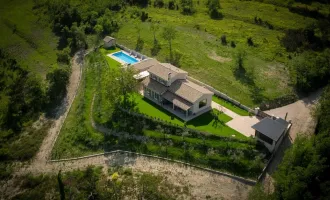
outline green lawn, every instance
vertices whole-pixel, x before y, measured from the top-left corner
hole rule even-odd
[[[187,122],[186,124],[188,128],[195,129],[204,132],[208,132],[216,135],[225,136],[231,137],[233,134],[237,138],[243,139],[246,138],[245,136],[231,128],[225,125],[225,123],[233,119],[223,113],[220,114],[218,110],[213,110],[213,112],[218,113],[219,118],[221,122],[216,122],[210,112],[202,114],[202,115],[195,118]],[[184,126],[184,122],[173,114],[164,109],[158,105],[138,94],[137,93],[134,97],[137,104],[138,111],[152,117],[160,119],[180,126]]]
[[[284,31],[289,28],[295,29],[303,28],[317,21],[313,18],[305,17],[291,12],[286,8],[258,2],[231,0],[221,1],[222,10],[220,9],[224,16],[223,20],[213,20],[208,16],[205,1],[200,1],[200,3],[195,5],[197,12],[192,16],[182,15],[178,10],[171,10],[160,8],[148,7],[142,10],[147,12],[152,21],[159,22],[160,29],[156,33],[156,37],[161,47],[161,49],[155,57],[161,61],[166,61],[169,56],[168,42],[161,37],[163,27],[169,24],[175,27],[177,31],[177,35],[172,44],[173,51],[182,55],[179,67],[189,72],[190,75],[212,86],[245,105],[252,107],[259,105],[262,100],[271,100],[277,97],[294,93],[293,88],[288,86],[289,80],[289,73],[285,65],[288,60],[288,54],[279,41],[284,35]],[[150,22],[139,22],[139,19],[133,19],[129,16],[137,10],[129,7],[121,22],[121,28],[118,33],[114,34],[120,44],[127,46],[128,48],[135,49],[138,36],[135,24],[139,23],[141,39],[144,41],[141,52],[146,55],[151,56],[151,50],[153,46],[153,35],[150,30]],[[244,61],[244,66],[251,76],[251,80],[248,84],[243,77],[233,74],[233,67],[235,64],[235,55],[242,50],[246,52],[246,58]],[[254,23],[255,15],[273,25],[276,28],[272,30]],[[222,35],[226,35],[228,44],[223,46],[219,40]],[[251,47],[247,45],[247,37],[251,37],[255,45]],[[235,48],[230,46],[231,40],[236,44]]]
[[[237,114],[241,115],[242,116],[249,116],[249,112],[240,108],[229,102],[223,99],[219,98],[215,96],[214,97],[213,95],[212,100],[215,102],[236,113]]]
[[[117,48],[109,49],[100,48],[100,51],[106,60],[109,66],[112,67],[116,67],[122,64],[120,64],[120,63],[106,55],[109,54],[120,51],[120,49],[116,47]]]

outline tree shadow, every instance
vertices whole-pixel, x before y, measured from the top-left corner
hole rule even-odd
[[[262,93],[265,89],[256,85],[255,80],[253,73],[249,72],[247,72],[245,68],[241,66],[242,67],[237,67],[234,71],[234,77],[243,84],[248,86],[251,93],[251,96],[253,103],[258,104],[260,104],[266,98]]]
[[[159,52],[161,49],[161,47],[158,41],[156,40],[154,40],[154,44],[152,48],[151,49],[151,54],[152,56],[156,56]]]
[[[137,41],[135,49],[136,51],[141,52],[144,46],[144,41],[140,38],[138,38]]]

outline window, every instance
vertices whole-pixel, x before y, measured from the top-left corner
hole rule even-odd
[[[199,108],[201,108],[205,106],[206,106],[207,102],[207,99],[205,99],[199,102]]]
[[[257,131],[256,132],[256,136],[263,141],[271,145],[273,144],[273,140],[267,136]]]

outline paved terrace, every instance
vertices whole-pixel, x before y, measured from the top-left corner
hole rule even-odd
[[[239,132],[247,137],[254,136],[255,134],[255,130],[252,128],[250,127],[252,126],[261,120],[262,119],[256,116],[242,116],[236,113],[213,101],[212,102],[211,107],[214,109],[216,109],[233,118],[232,120],[226,123],[226,125]]]

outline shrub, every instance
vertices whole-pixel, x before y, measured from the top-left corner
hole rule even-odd
[[[174,0],[170,0],[168,4],[168,9],[173,10],[175,9],[175,1]]]
[[[149,17],[148,18],[148,13],[143,11],[142,12],[140,18],[142,22],[145,22]]]
[[[164,1],[162,0],[155,0],[154,3],[154,7],[163,8],[164,6]]]
[[[226,35],[222,35],[221,37],[221,41],[222,45],[227,45]]]
[[[235,48],[236,46],[235,42],[233,41],[231,41],[231,47]]]
[[[181,9],[182,7],[181,13],[185,15],[191,15],[195,13],[195,10],[193,5],[193,1],[191,0],[181,0],[180,5],[181,3]]]
[[[254,46],[254,41],[253,43],[252,37],[248,37],[247,40],[247,44],[250,46]]]

